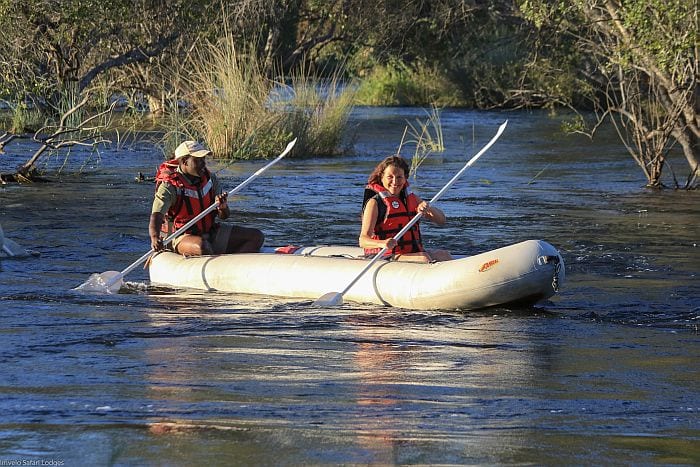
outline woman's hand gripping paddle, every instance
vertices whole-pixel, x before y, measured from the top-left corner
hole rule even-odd
[[[108,293],[117,293],[123,284],[123,277],[139,265],[145,261],[155,252],[151,249],[136,261],[120,272],[114,271],[107,271],[100,274],[94,274],[85,282],[72,290],[84,291],[85,292]],[[228,197],[232,196],[241,190],[256,178],[283,158],[289,153],[296,143],[296,138],[287,145],[285,149],[277,158],[258,170],[247,179],[232,190],[228,192]],[[163,244],[166,245],[179,235],[183,233],[203,217],[218,207],[218,200],[201,213],[189,221],[179,229],[164,239]]]
[[[352,287],[372,266],[377,261],[382,257],[387,250],[387,246],[380,250],[362,270],[345,288],[342,292],[330,292],[325,294],[312,303],[316,306],[338,306],[343,304],[343,297]],[[494,137],[475,155],[463,166],[460,170],[430,201],[430,205],[433,205],[459,178],[473,163],[493,145],[503,132],[507,124],[507,119],[499,128]],[[423,213],[421,212],[412,218],[410,222],[399,231],[393,238],[397,241],[422,217]]]

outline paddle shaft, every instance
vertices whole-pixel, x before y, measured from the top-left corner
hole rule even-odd
[[[259,169],[247,179],[232,190],[228,192],[228,196],[232,196],[244,188],[256,178],[283,158],[288,154],[296,143],[297,139],[291,141],[280,155],[272,161],[263,167]],[[212,205],[196,216],[163,240],[165,246],[178,236],[183,233],[206,215],[218,207],[219,202],[215,201]],[[121,279],[139,265],[148,259],[155,251],[151,248],[147,253],[113,277],[109,279],[105,285],[108,288]]]
[[[431,205],[435,203],[461,176],[469,167],[475,163],[477,159],[489,149],[503,133],[508,121],[506,120],[499,128],[494,137],[456,173],[448,183],[433,197],[429,203]],[[388,248],[385,246],[380,250],[344,290],[339,295],[343,295],[371,268],[373,264],[381,258]],[[397,241],[422,218],[424,212],[419,212],[392,238]]]

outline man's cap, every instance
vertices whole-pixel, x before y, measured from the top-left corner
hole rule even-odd
[[[185,141],[178,146],[175,151],[175,159],[179,159],[186,156],[199,157],[205,157],[212,154],[210,150],[205,148],[203,145],[195,141],[189,140]]]

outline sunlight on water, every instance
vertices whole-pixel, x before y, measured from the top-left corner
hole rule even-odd
[[[0,186],[0,220],[4,235],[41,256],[0,260],[0,334],[1,338],[0,459],[57,459],[69,464],[278,464],[458,464],[613,464],[699,463],[698,329],[699,192],[645,192],[642,175],[611,135],[593,142],[557,133],[559,123],[540,113],[469,112],[445,109],[443,119],[446,151],[424,162],[410,186],[428,199],[487,141],[506,116],[510,123],[502,138],[439,202],[449,219],[445,227],[422,226],[427,245],[470,255],[528,239],[544,239],[559,248],[567,265],[567,280],[558,296],[527,309],[489,309],[467,313],[400,309],[346,303],[336,307],[314,307],[311,300],[177,289],[149,284],[147,270],[134,269],[116,294],[86,294],[70,290],[102,271],[120,271],[149,249],[147,225],[154,185],[132,181],[138,172],[152,173],[163,155],[149,146],[104,150],[100,165],[82,179],[67,176],[54,185]],[[420,115],[420,109],[358,109],[353,117],[357,129],[356,154],[340,159],[284,160],[230,202],[234,221],[263,229],[267,245],[356,244],[359,228],[359,195],[374,164],[397,149],[406,121]],[[261,166],[260,160],[215,166],[226,186],[234,186]]]

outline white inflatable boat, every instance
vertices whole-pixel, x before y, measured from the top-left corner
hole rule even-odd
[[[469,310],[501,305],[528,305],[553,296],[559,289],[565,277],[563,260],[556,248],[542,240],[529,240],[491,251],[450,261],[428,264],[378,260],[344,295],[345,300],[363,303],[385,305],[410,309],[430,309]],[[288,248],[270,249],[263,253],[192,257],[186,258],[171,252],[163,252],[153,257],[150,266],[150,279],[153,284],[184,288],[190,288],[237,293],[316,299],[329,292],[340,292],[358,275],[369,260],[358,257],[362,254],[361,248],[345,246],[302,247],[290,253]]]

